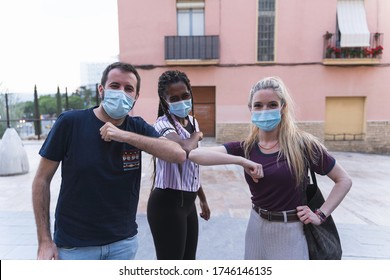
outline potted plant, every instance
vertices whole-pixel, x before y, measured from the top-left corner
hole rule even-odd
[[[329,44],[326,49],[326,58],[331,58],[333,53],[334,53],[334,47],[331,47]]]
[[[372,54],[372,52],[370,48],[364,48],[363,51],[363,57],[368,58],[370,58]]]
[[[378,57],[377,56],[382,54],[383,52],[383,47],[380,45],[376,47],[371,49],[373,59],[374,58]]]
[[[325,34],[324,33],[324,38],[327,40],[331,39],[333,35],[333,34],[328,32],[327,30]]]

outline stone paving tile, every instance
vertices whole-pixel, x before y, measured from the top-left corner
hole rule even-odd
[[[358,260],[390,259],[390,220],[388,216],[390,209],[390,156],[353,153],[334,152],[335,157],[351,175],[353,179],[353,187],[340,206],[336,209],[332,215],[338,227],[343,247],[343,259]],[[211,211],[211,219],[207,222],[199,218],[199,226],[198,259],[212,260],[219,259],[243,259],[244,237],[250,209],[250,195],[248,187],[243,178],[243,172],[241,167],[233,165],[221,166],[201,167],[201,177]],[[24,145],[29,158],[30,166],[30,172],[23,175],[4,177],[0,177],[0,259],[35,259],[37,247],[36,230],[32,209],[31,194],[31,185],[39,160],[38,151],[43,141],[25,141]],[[151,186],[150,181],[151,168],[149,155],[143,153],[143,175],[137,219],[139,226],[139,235],[140,247],[136,258],[142,260],[155,259],[154,247],[146,217],[146,205]],[[53,176],[51,200],[51,215],[53,215],[60,185],[60,171]],[[317,180],[325,197],[329,194],[332,183],[327,177],[317,176]],[[206,139],[205,145],[216,145],[212,140]]]

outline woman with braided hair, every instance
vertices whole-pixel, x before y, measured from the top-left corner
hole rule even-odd
[[[149,199],[147,209],[147,216],[154,241],[157,259],[195,259],[198,239],[198,221],[195,203],[195,198],[199,196],[202,211],[200,216],[207,221],[210,217],[210,211],[199,180],[199,165],[187,160],[181,164],[174,164],[157,158],[155,162],[154,186]],[[180,144],[187,154],[197,146],[203,135],[195,118],[188,113],[193,110],[191,84],[185,73],[178,71],[166,71],[160,77],[158,83],[159,106],[158,111],[158,118],[154,126],[161,135]]]
[[[199,165],[187,159],[183,164],[172,164],[159,158],[155,166],[154,186],[149,199],[147,209],[147,216],[155,245],[157,259],[195,259],[198,239],[198,221],[195,204],[196,195],[199,195],[201,210],[200,216],[207,221],[210,217],[210,211],[199,180]],[[185,73],[178,71],[166,71],[159,77],[158,88],[159,101],[158,118],[154,126],[161,135],[179,144],[186,151],[187,155],[194,149],[198,147],[198,142],[204,137],[195,118],[189,114],[193,109],[192,101],[193,97],[190,82]],[[219,164],[235,164],[243,166],[248,174],[256,181],[261,177],[262,170],[260,165],[241,156],[225,155],[224,160]]]

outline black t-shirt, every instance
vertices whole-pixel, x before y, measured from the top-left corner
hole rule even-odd
[[[120,143],[115,141],[107,142],[101,139],[99,129],[105,124],[94,115],[93,108],[88,109],[69,111],[60,115],[39,152],[41,156],[50,160],[61,162],[62,180],[55,216],[55,222],[54,241],[59,246],[72,246],[77,247],[105,245],[137,234],[136,213],[139,197],[141,174],[141,151],[137,148],[125,143]],[[127,116],[120,129],[152,137],[160,137],[153,127],[148,124],[140,117],[131,117]]]

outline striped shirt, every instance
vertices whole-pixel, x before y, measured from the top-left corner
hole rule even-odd
[[[156,178],[155,187],[163,189],[167,188],[191,192],[197,192],[200,186],[199,173],[199,165],[192,162],[187,159],[183,164],[171,163],[157,158],[156,171]],[[154,127],[163,137],[171,133],[177,133],[175,129],[165,115],[157,119]],[[174,116],[172,116],[179,136],[182,139],[186,139],[190,138],[190,133],[178,122]],[[199,131],[198,124],[195,119],[195,131]],[[189,115],[189,119],[192,124],[194,120],[193,117]]]

